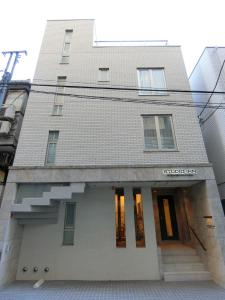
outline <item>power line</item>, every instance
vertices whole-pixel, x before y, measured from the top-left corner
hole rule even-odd
[[[189,93],[208,94],[212,94],[210,93],[216,94],[220,94],[225,95],[225,91],[211,91],[195,90],[191,90],[171,89],[149,88],[138,88],[122,87],[102,86],[95,86],[75,85],[67,85],[47,84],[38,84],[32,83],[31,86],[38,87],[53,87],[51,88],[63,87],[73,89],[82,89],[101,90],[106,90],[115,91],[113,90],[120,91],[128,91],[147,92],[161,92],[164,97],[163,93]],[[17,85],[14,82],[13,85]],[[144,96],[146,95],[142,95],[140,96]],[[148,95],[146,96],[150,96],[152,95]]]
[[[207,116],[205,120],[202,120],[200,123],[200,127],[202,125],[210,119],[219,108],[220,110],[221,104],[219,104],[212,113]]]
[[[62,93],[47,91],[35,90],[31,89],[31,92],[40,94],[44,94],[58,96],[64,96],[76,98],[80,99],[97,100],[103,100],[112,101],[125,102],[138,103],[147,104],[164,105],[171,106],[192,107],[204,107],[205,103],[201,102],[195,103],[191,101],[172,100],[154,99],[156,100],[151,99],[135,98],[117,97],[101,96],[88,95],[82,94],[84,95],[78,94]],[[208,106],[208,108],[216,108],[215,104],[213,105]],[[222,104],[219,109],[225,109],[225,102],[223,107]]]

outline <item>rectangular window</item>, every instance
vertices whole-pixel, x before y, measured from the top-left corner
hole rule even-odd
[[[109,68],[99,68],[98,81],[103,82],[108,82],[109,80]]]
[[[137,68],[138,76],[138,85],[141,90],[139,91],[139,95],[165,95],[165,91],[160,91],[166,89],[166,84],[164,70],[163,68],[139,68],[138,70]],[[153,91],[149,91],[148,89],[153,89]],[[159,89],[159,91],[156,90]]]
[[[69,42],[65,42],[63,52],[65,53],[69,53],[70,47],[70,43]]]
[[[75,221],[75,203],[69,202],[67,202],[65,208],[65,217],[64,224],[63,241],[63,245],[73,245],[74,243],[74,239]]]
[[[61,64],[68,64],[69,62],[69,56],[67,55],[62,55],[61,60]]]
[[[47,147],[46,160],[46,164],[54,164],[56,155],[56,149],[58,140],[59,132],[60,131],[49,131],[49,134]]]
[[[69,30],[65,30],[64,42],[62,52],[61,63],[65,64],[69,63],[69,59],[71,44],[71,42],[73,31],[72,29],[67,29]]]
[[[125,218],[125,204],[124,191],[121,187],[120,189],[116,189],[115,194],[115,202],[116,222],[116,247],[122,248],[126,248],[126,237]]]
[[[133,188],[134,206],[134,212],[135,224],[136,242],[136,247],[142,248],[145,247],[145,237],[144,224],[143,207],[142,200],[141,189],[139,188],[135,188],[134,190]]]
[[[175,143],[175,139],[172,122],[172,116],[168,115],[160,115],[158,116],[143,116],[144,128],[144,133],[145,149],[148,150],[171,150],[176,148]]]
[[[61,76],[57,77],[57,82],[56,93],[54,101],[53,111],[52,114],[55,115],[62,115],[62,110],[64,102],[64,95],[60,95],[65,93],[65,87],[64,87],[66,84],[66,76]]]

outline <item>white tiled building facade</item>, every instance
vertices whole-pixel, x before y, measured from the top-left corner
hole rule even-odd
[[[180,47],[174,46],[93,46],[93,20],[57,20],[48,22],[41,49],[34,80],[33,90],[28,103],[14,165],[9,174],[0,220],[4,229],[2,235],[3,245],[0,272],[2,284],[14,280],[34,280],[42,278],[49,280],[183,280],[196,280],[212,278],[220,284],[225,284],[224,257],[224,222],[219,198],[212,169],[208,161],[194,108],[181,106],[192,101],[190,93],[174,93],[166,91],[173,89],[188,90],[189,87]],[[173,258],[180,257],[180,262],[176,266]]]

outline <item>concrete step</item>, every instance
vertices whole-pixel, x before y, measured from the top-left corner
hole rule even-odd
[[[172,264],[164,264],[163,268],[165,272],[182,271],[205,271],[206,269],[203,263],[176,263]]]
[[[36,210],[29,205],[25,204],[13,204],[11,207],[11,211],[12,213],[23,212],[32,212]]]
[[[85,184],[83,183],[72,183],[68,186],[54,186],[51,188],[51,192],[54,193],[59,193],[69,191],[67,192],[74,193],[83,193],[85,188]]]
[[[42,198],[27,198],[23,199],[23,204],[25,204],[33,206],[50,206],[52,204],[50,199],[48,198],[40,197]]]
[[[41,212],[50,211],[54,211],[56,206],[52,206],[40,205],[40,203],[37,205],[20,204],[13,204],[11,208],[11,212],[15,213],[20,212]]]
[[[189,255],[197,255],[196,250],[193,248],[186,247],[184,248],[180,248],[176,249],[170,248],[165,248],[161,249],[162,255],[165,256],[167,255],[172,256]]]
[[[206,271],[175,271],[173,272],[164,272],[164,280],[167,281],[197,281],[210,280],[211,278],[210,272]]]
[[[57,200],[71,199],[72,195],[72,191],[68,190],[60,190],[57,192],[44,192],[43,194],[43,198],[50,199],[59,199]]]
[[[178,256],[172,255],[168,255],[166,256],[162,256],[162,260],[164,264],[181,263],[195,263],[200,262],[200,258],[196,255],[176,255]]]
[[[27,219],[25,218],[30,219],[30,218],[35,219],[52,219],[57,218],[58,214],[56,213],[50,213],[46,212],[46,213],[41,212],[43,213],[35,212],[28,213],[20,212],[22,213],[17,213],[16,216],[17,219]]]
[[[47,219],[34,219],[27,218],[23,219],[18,219],[18,224],[21,225],[25,225],[29,224],[30,225],[34,225],[39,224],[37,225],[44,224],[56,224],[57,222],[57,218]]]

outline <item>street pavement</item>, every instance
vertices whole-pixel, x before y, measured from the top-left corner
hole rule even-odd
[[[125,300],[132,300],[136,299],[141,300],[192,300],[225,300],[225,290],[214,283],[210,281],[182,282],[147,281],[100,281],[46,281],[42,286],[37,289],[33,289],[34,282],[24,281],[17,281],[12,284],[4,288],[0,289],[0,299],[9,300],[58,300],[116,300],[120,299]]]

